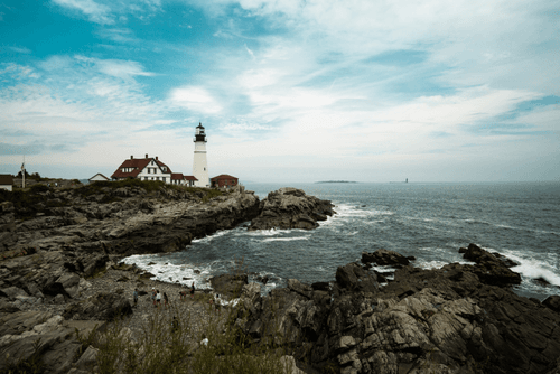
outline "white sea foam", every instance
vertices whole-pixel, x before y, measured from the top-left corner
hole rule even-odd
[[[223,231],[219,231],[213,234],[200,239],[193,240],[192,243],[207,243],[211,241],[216,238],[220,237],[224,235],[231,234],[232,232],[233,231],[225,230]]]
[[[555,286],[560,286],[560,269],[558,268],[560,265],[560,260],[557,258],[537,258],[521,256],[511,251],[504,251],[504,255],[520,264],[510,269],[516,272],[521,273],[525,283],[526,280],[541,278],[544,279]]]
[[[236,235],[251,236],[279,236],[279,235],[295,233],[300,232],[306,232],[305,230],[299,229],[284,230],[278,229],[272,229],[268,230],[246,231],[236,233]]]
[[[283,241],[291,241],[304,240],[308,240],[308,237],[286,237],[284,238],[271,238],[262,240],[262,242]]]
[[[211,271],[210,266],[198,267],[193,264],[174,264],[157,262],[153,255],[134,255],[126,258],[122,261],[129,264],[136,263],[139,268],[155,275],[151,280],[157,280],[172,283],[176,283],[191,286],[194,281],[196,288],[210,288],[209,278],[211,275]]]

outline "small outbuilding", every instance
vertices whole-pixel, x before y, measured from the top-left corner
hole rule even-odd
[[[233,187],[238,185],[239,183],[239,178],[234,177],[229,175],[220,175],[213,178],[211,178],[212,187]]]
[[[181,173],[171,173],[171,184],[176,185],[193,187],[195,185],[195,181],[198,179],[193,176],[186,176]]]
[[[91,184],[98,181],[107,181],[111,180],[100,173],[98,172],[97,174],[92,177],[88,179],[89,183]]]
[[[13,179],[11,175],[0,175],[0,189],[5,189],[11,191],[12,191]]]

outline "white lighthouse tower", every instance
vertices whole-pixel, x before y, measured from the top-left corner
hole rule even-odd
[[[196,187],[209,187],[209,180],[207,167],[206,148],[206,137],[204,128],[200,122],[195,132],[195,137],[194,141],[195,145],[194,157],[193,174],[197,179],[195,182]]]

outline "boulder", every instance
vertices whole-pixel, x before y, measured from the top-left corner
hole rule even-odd
[[[495,255],[482,249],[478,246],[476,244],[470,243],[464,255],[464,259],[472,261],[476,263],[472,271],[484,283],[501,287],[507,287],[513,284],[521,284],[522,279],[520,274],[509,269],[510,265],[506,258],[502,256],[499,260]]]
[[[342,267],[338,267],[335,275],[337,284],[340,289],[345,289],[349,290],[373,292],[377,290],[379,286],[377,282],[377,277],[375,273],[364,269],[357,263],[351,263]]]
[[[329,200],[322,200],[312,196],[307,196],[303,190],[289,187],[286,187],[270,193],[260,204],[260,213],[257,217],[253,218],[248,229],[251,231],[258,230],[283,229],[291,229],[295,228],[306,229],[312,229],[318,226],[318,221],[323,221],[334,214],[333,205]]]
[[[362,263],[375,263],[378,265],[407,265],[411,262],[408,258],[396,252],[383,249],[381,249],[372,253],[364,252],[362,254]]]

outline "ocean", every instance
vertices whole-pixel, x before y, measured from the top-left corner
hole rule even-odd
[[[467,263],[458,252],[459,247],[474,243],[489,251],[501,253],[519,264],[513,270],[522,274],[522,284],[513,288],[521,296],[543,299],[551,295],[560,295],[560,182],[522,182],[517,183],[475,183],[341,184],[247,184],[246,189],[253,190],[262,200],[271,191],[287,186],[304,189],[308,195],[331,200],[337,213],[314,230],[277,230],[249,232],[245,223],[231,230],[219,232],[194,242],[183,251],[167,254],[136,255],[125,258],[125,263],[135,263],[141,268],[155,274],[158,280],[191,285],[193,281],[198,288],[211,288],[208,280],[211,276],[238,269],[248,271],[253,279],[268,278],[263,294],[275,287],[284,287],[289,279],[294,278],[304,282],[334,281],[337,267],[360,259],[363,251],[371,252],[382,248],[417,257],[414,266],[424,268],[439,268],[450,262]]]

